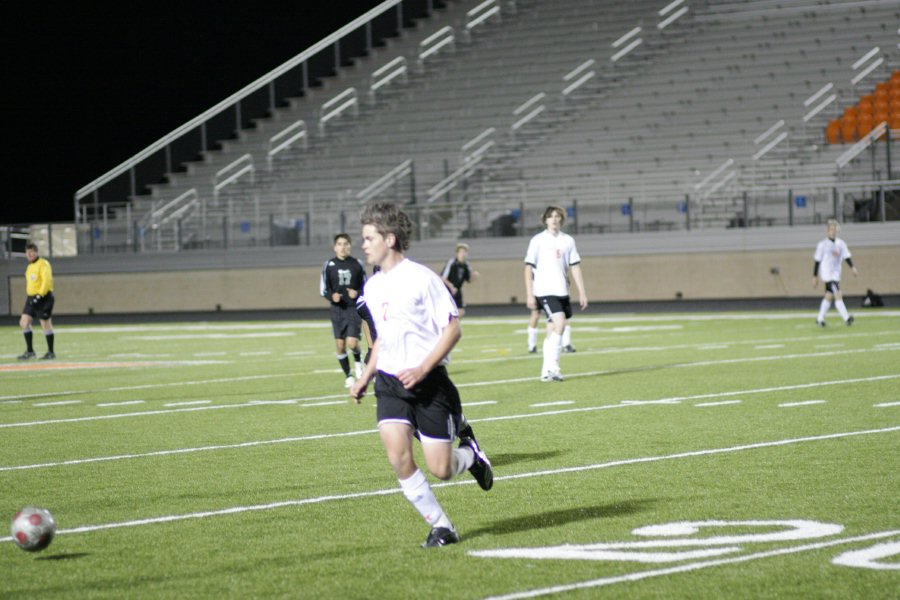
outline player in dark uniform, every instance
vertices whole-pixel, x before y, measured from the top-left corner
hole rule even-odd
[[[462,318],[465,313],[465,305],[462,293],[462,287],[465,282],[471,282],[473,278],[477,278],[479,272],[472,270],[468,261],[469,245],[464,243],[458,243],[456,246],[455,257],[449,260],[441,273],[441,277],[451,294],[459,310],[459,317]]]
[[[350,255],[351,241],[347,233],[339,233],[334,238],[334,257],[324,264],[320,282],[320,293],[331,303],[331,318],[336,347],[336,355],[345,377],[345,387],[350,388],[356,380],[351,373],[347,351],[353,352],[354,357],[356,378],[362,373],[363,367],[360,352],[359,341],[361,330],[361,320],[356,308],[356,302],[366,280],[365,268],[362,262]]]

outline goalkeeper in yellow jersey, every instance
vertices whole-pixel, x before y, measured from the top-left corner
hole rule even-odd
[[[39,257],[37,245],[29,242],[26,246],[26,256],[29,263],[25,274],[27,299],[20,320],[20,324],[26,343],[26,352],[17,357],[21,360],[27,360],[36,357],[33,346],[32,334],[32,323],[35,318],[39,319],[47,344],[48,351],[43,355],[41,359],[54,359],[54,336],[51,317],[54,304],[52,268],[47,260]]]

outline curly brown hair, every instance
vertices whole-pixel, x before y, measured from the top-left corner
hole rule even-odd
[[[392,203],[381,203],[375,202],[366,205],[361,212],[360,221],[362,225],[373,225],[379,234],[385,237],[389,234],[395,235],[395,244],[393,249],[402,252],[406,251],[409,247],[413,229],[412,221],[399,205]]]

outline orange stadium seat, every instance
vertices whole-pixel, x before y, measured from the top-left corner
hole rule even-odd
[[[849,143],[857,141],[857,124],[855,120],[850,121],[844,120],[841,127],[841,138],[844,143]]]
[[[873,128],[873,121],[869,118],[863,119],[865,120],[860,120],[857,124],[857,134],[859,138],[861,138],[868,134]]]
[[[892,130],[900,130],[900,111],[896,111],[891,113],[889,119],[889,125]]]
[[[826,140],[828,144],[836,144],[840,143],[841,127],[841,120],[831,120],[826,128]]]

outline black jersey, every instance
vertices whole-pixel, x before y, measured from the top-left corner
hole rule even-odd
[[[346,259],[339,259],[335,257],[326,262],[323,267],[320,284],[320,294],[334,304],[332,294],[337,292],[342,296],[338,305],[342,307],[354,307],[356,302],[348,297],[347,290],[353,289],[360,293],[366,280],[366,273],[362,262],[349,255]]]
[[[468,261],[461,262],[453,258],[446,263],[441,275],[451,282],[457,289],[461,288],[464,282],[471,281],[471,270]]]

